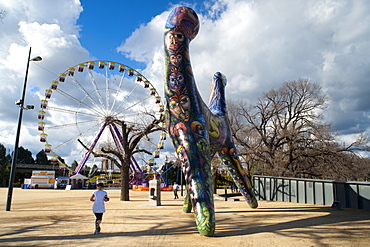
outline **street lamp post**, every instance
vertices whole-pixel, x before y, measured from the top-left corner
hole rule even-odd
[[[24,107],[25,97],[26,88],[27,84],[28,76],[29,65],[30,61],[41,61],[42,59],[40,56],[30,59],[31,53],[31,46],[29,49],[29,53],[27,63],[26,71],[23,89],[22,96],[21,100],[15,102],[20,107],[18,123],[16,137],[14,150],[12,159],[10,175],[8,190],[7,202],[6,207],[6,211],[10,211],[12,198],[13,190],[13,186],[15,175],[16,167],[16,163],[18,156],[18,149],[20,133],[22,120],[23,112],[24,109],[33,109],[33,106],[26,105],[28,106]]]

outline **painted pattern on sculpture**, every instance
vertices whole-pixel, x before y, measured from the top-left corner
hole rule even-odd
[[[216,153],[227,168],[240,191],[252,208],[256,208],[258,204],[249,180],[245,175],[239,160],[232,137],[227,114],[225,95],[226,78],[218,72],[214,75],[209,106],[204,103],[197,89],[190,62],[189,45],[199,31],[199,21],[197,15],[192,9],[185,7],[178,7],[171,12],[166,23],[164,36],[165,56],[165,68],[164,75],[165,81],[166,115],[167,127],[184,172],[187,188],[184,204],[183,212],[190,212],[193,208],[198,229],[201,235],[212,236],[215,230],[215,216],[213,195],[211,187],[211,159]]]

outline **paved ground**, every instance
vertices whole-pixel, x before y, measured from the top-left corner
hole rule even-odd
[[[101,234],[93,236],[94,226],[94,217],[91,211],[92,204],[89,200],[92,190],[32,190],[14,189],[11,211],[5,211],[7,188],[0,188],[0,206],[2,211],[0,219],[0,246],[162,246],[229,246],[297,246],[301,247],[310,246],[370,246],[370,211],[346,209],[334,210],[329,207],[282,202],[274,202],[260,201],[259,209],[250,209],[244,201],[226,201],[219,199],[215,199],[216,215],[216,233],[214,237],[202,237],[197,232],[193,215],[182,213],[182,201],[173,199],[172,192],[162,192],[162,206],[156,206],[150,205],[147,192],[130,191],[130,201],[125,202],[119,201],[119,190],[107,190],[111,199],[106,205],[108,211],[104,215]]]

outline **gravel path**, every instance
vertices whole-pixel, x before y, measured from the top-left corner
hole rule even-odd
[[[297,246],[301,247],[310,246],[370,246],[370,211],[349,209],[335,210],[325,206],[279,202],[259,201],[259,209],[250,209],[244,200],[236,201],[232,200],[224,201],[216,196],[215,202],[216,214],[216,232],[214,237],[201,237],[197,232],[193,215],[182,213],[182,199],[174,200],[172,192],[162,192],[161,206],[154,206],[149,201],[148,192],[130,191],[130,201],[124,202],[119,200],[119,190],[107,190],[111,200],[106,204],[107,212],[103,215],[102,234],[94,235],[94,216],[91,210],[92,203],[88,200],[93,190],[27,190],[14,188],[11,211],[5,211],[7,188],[0,188],[0,206],[3,211],[0,218],[0,246],[149,246],[153,247],[178,246],[225,246],[229,247],[238,246]]]

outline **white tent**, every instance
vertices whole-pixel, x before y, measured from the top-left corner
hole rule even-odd
[[[87,177],[80,174],[77,174],[72,176],[71,175],[70,179],[82,179],[86,180],[91,179]]]
[[[71,188],[73,189],[77,189],[86,188],[87,186],[85,182],[91,178],[89,178],[80,174],[77,174],[70,177]]]

